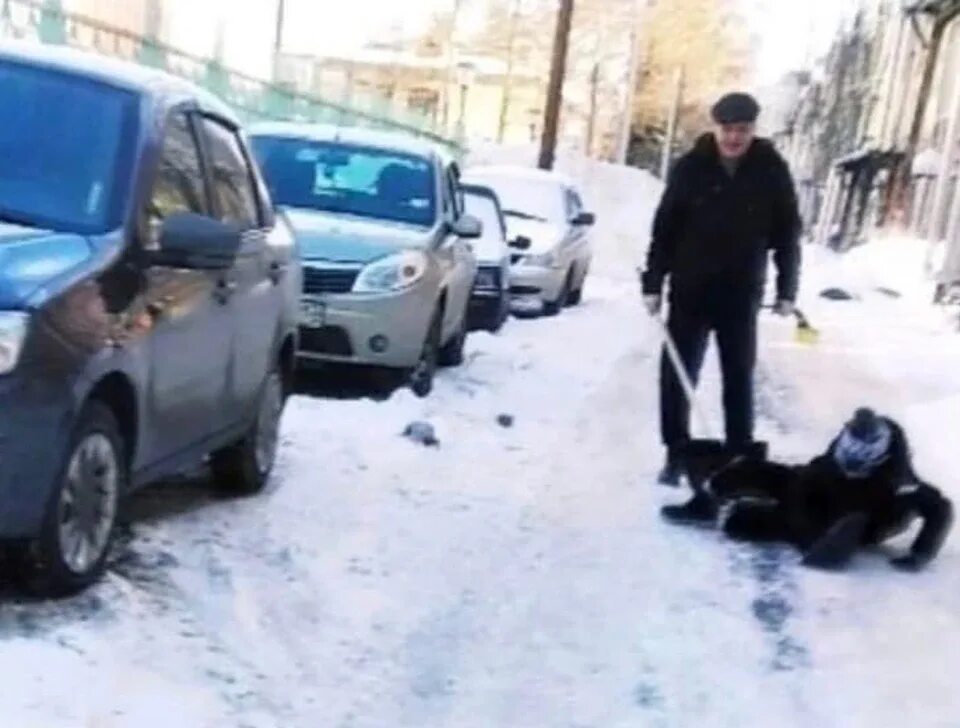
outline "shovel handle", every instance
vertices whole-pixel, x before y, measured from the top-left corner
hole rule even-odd
[[[701,406],[691,379],[683,362],[667,324],[661,314],[654,317],[658,323],[668,357],[686,398],[697,419],[700,423],[701,429],[705,436],[709,437],[713,431],[711,427],[710,422]]]

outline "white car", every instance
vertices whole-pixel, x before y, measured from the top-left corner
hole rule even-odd
[[[478,166],[466,170],[462,178],[465,183],[489,187],[497,193],[508,228],[508,238],[511,248],[510,292],[512,299],[523,302],[536,301],[546,315],[555,315],[566,306],[579,304],[592,258],[590,231],[596,216],[585,210],[578,187],[571,179],[555,172],[516,166]]]

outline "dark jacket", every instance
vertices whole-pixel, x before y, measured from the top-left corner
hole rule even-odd
[[[778,299],[792,301],[796,298],[800,261],[799,237],[802,227],[793,183],[787,164],[769,141],[756,138],[732,177],[722,166],[714,136],[707,133],[699,139],[693,149],[678,160],[671,174],[656,214],[642,282],[644,294],[660,294],[665,277],[669,276],[672,295],[678,298],[701,297],[710,291],[761,297],[765,281],[768,253],[772,249],[778,273],[776,285]]]

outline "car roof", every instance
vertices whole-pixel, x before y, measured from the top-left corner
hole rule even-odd
[[[249,136],[261,136],[280,137],[313,141],[351,144],[429,158],[434,157],[446,159],[446,155],[440,146],[408,134],[366,128],[325,124],[290,122],[262,122],[251,125],[248,130]]]
[[[205,110],[239,124],[237,117],[228,105],[211,93],[190,82],[160,70],[140,65],[136,63],[63,46],[49,46],[19,41],[13,41],[0,46],[0,59],[92,80],[148,97],[187,97],[193,99]]]
[[[554,171],[516,165],[481,165],[468,167],[463,171],[463,177],[465,181],[477,179],[518,179],[551,183],[573,188],[577,186],[573,179],[564,174]]]

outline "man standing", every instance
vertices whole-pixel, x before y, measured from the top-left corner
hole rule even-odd
[[[692,150],[676,162],[656,214],[642,282],[645,308],[653,316],[660,315],[664,282],[669,279],[669,328],[691,380],[697,382],[711,331],[716,335],[723,378],[723,399],[727,443],[734,452],[753,442],[753,375],[756,357],[757,318],[763,295],[769,253],[772,249],[777,271],[775,312],[785,316],[793,314],[799,278],[801,225],[795,190],[788,166],[769,140],[754,137],[760,108],[751,95],[736,93],[723,96],[711,110],[716,130],[699,138]],[[681,471],[680,452],[689,438],[689,404],[666,355],[661,361],[661,429],[668,456],[659,480],[665,484],[678,484]]]

